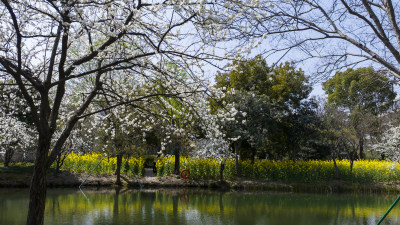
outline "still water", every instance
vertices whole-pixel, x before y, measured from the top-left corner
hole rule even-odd
[[[336,225],[375,224],[397,196],[390,195],[351,195],[347,194],[335,195],[279,193],[253,192],[223,192],[199,190],[144,190],[140,191],[134,190],[101,190],[85,189],[83,194],[77,189],[49,189],[46,201],[45,224],[53,225],[68,224],[84,225],[99,224],[113,224],[117,225],[134,224],[172,224],[176,225],[185,224],[193,225],[200,224],[260,224],[281,225],[338,224]],[[26,219],[28,202],[28,189],[0,189],[0,225],[24,224]],[[400,224],[400,204],[392,210],[392,211],[383,224]]]

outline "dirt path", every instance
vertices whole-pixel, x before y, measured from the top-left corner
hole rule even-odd
[[[144,178],[145,177],[156,177],[156,173],[153,173],[153,169],[151,168],[145,168]]]

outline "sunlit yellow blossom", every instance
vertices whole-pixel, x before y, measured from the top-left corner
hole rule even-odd
[[[332,160],[325,161],[321,160],[294,161],[288,160],[279,161],[269,160],[257,160],[252,163],[250,160],[244,160],[239,162],[240,176],[250,178],[277,181],[288,181],[311,182],[333,180],[335,179],[335,168]],[[400,180],[400,164],[396,162],[369,160],[358,160],[353,162],[353,168],[351,172],[350,166],[351,162],[348,160],[337,160],[336,163],[339,170],[339,179],[358,182],[388,182]],[[105,157],[101,154],[92,153],[84,155],[72,154],[68,155],[62,167],[63,170],[78,173],[88,173],[94,169],[97,164],[102,160],[94,172],[96,174],[113,174],[116,168],[116,157]],[[190,169],[190,179],[219,179],[221,164],[215,159],[199,159],[182,156],[180,159],[180,170],[185,169]],[[144,172],[144,161],[143,157],[125,157],[123,161],[122,172],[132,176],[131,169],[137,176],[142,176]],[[157,176],[161,177],[173,174],[175,163],[175,156],[169,156],[159,159],[156,164],[157,170]],[[225,167],[223,175],[225,179],[231,179],[238,175],[234,159],[227,159],[225,163]]]

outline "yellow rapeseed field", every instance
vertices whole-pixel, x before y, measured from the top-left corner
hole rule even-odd
[[[317,160],[297,161],[285,160],[281,161],[267,160],[257,160],[253,163],[249,160],[244,160],[239,163],[240,172],[239,176],[249,178],[276,181],[294,181],[307,182],[326,181],[335,179],[335,168],[332,160]],[[337,160],[336,162],[339,169],[339,177],[343,180],[358,182],[388,182],[400,180],[400,164],[396,162],[371,160],[360,160],[354,161],[353,170],[350,171],[350,160]],[[96,174],[111,174],[115,172],[116,166],[116,157],[105,157],[101,154],[91,153],[86,155],[72,154],[68,155],[61,169],[71,172],[78,173],[88,173],[95,168],[96,164],[101,161],[101,162],[94,172]],[[211,158],[205,159],[191,158],[182,156],[180,159],[180,169],[190,169],[190,178],[195,179],[219,179],[220,173],[220,163],[216,160]],[[123,158],[122,168],[122,172],[131,175],[131,168],[137,176],[143,176],[144,172],[144,157],[137,158],[130,156]],[[173,174],[175,160],[174,156],[165,156],[157,161],[156,165],[157,169],[157,176],[161,177]],[[236,165],[234,159],[228,159],[225,164],[224,179],[231,179],[237,176]]]
[[[67,156],[61,168],[63,170],[76,173],[90,173],[96,166],[100,161],[100,163],[97,167],[93,172],[95,174],[110,174],[115,172],[116,168],[116,157],[108,157],[102,154],[90,153],[83,155],[72,153]],[[132,175],[132,169],[136,175],[143,176],[144,172],[144,159],[141,157],[138,158],[130,156],[123,158],[121,172],[128,175]]]

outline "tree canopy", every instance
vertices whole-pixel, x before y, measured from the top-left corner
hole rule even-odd
[[[311,90],[311,85],[308,84],[308,78],[306,77],[301,69],[296,69],[293,63],[286,62],[273,67],[268,67],[266,60],[259,56],[258,56],[253,59],[246,61],[235,61],[229,66],[233,69],[227,73],[218,73],[215,79],[217,88],[225,87],[228,92],[231,89],[247,91],[251,91],[259,95],[264,95],[276,101],[284,104],[293,108],[298,107],[303,99],[307,98]]]
[[[246,113],[246,119],[242,118],[236,120],[230,121],[230,131],[224,131],[227,136],[240,132],[236,136],[241,137],[236,141],[241,144],[239,152],[242,158],[266,157],[280,159],[285,157],[296,158],[301,149],[307,145],[306,137],[311,137],[311,133],[315,130],[313,123],[315,117],[315,104],[306,100],[311,90],[311,86],[308,82],[308,79],[301,69],[296,69],[293,63],[286,62],[276,66],[269,67],[266,62],[260,55],[250,60],[233,61],[230,65],[231,71],[224,73],[219,73],[216,77],[216,87],[222,89],[227,95],[220,101],[225,103],[225,107],[233,105],[237,111]],[[246,123],[240,123],[244,119]]]
[[[327,103],[344,108],[352,112],[357,109],[377,115],[389,109],[396,95],[392,88],[388,78],[384,75],[370,67],[366,68],[362,68],[354,69],[350,68],[345,71],[336,73],[331,79],[323,83],[323,88],[328,95]]]

